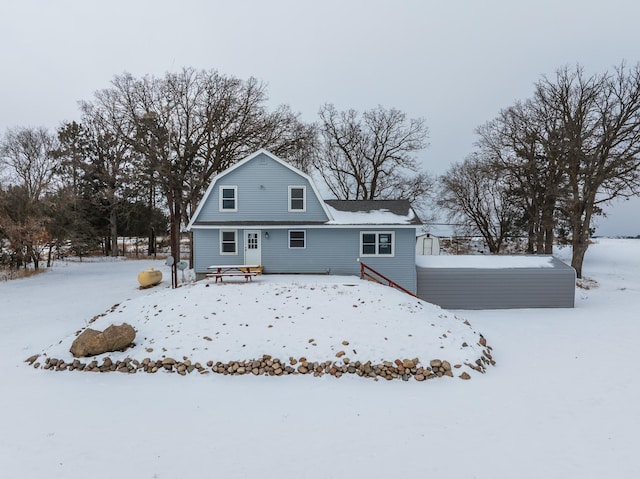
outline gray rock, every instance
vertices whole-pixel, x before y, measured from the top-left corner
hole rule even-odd
[[[119,326],[111,325],[102,332],[88,328],[75,339],[69,351],[76,357],[83,357],[92,356],[125,349],[132,343],[135,338],[135,331],[133,327],[126,323]]]

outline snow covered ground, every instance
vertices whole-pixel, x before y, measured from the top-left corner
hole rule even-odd
[[[635,374],[640,326],[640,241],[601,239],[588,250],[583,272],[599,286],[577,290],[576,309],[538,310],[446,311],[410,300],[394,291],[343,277],[262,277],[253,284],[197,285],[172,292],[164,286],[141,291],[134,286],[136,273],[158,262],[128,261],[56,265],[52,271],[31,278],[0,283],[0,469],[5,477],[106,477],[167,478],[232,477],[310,477],[567,478],[640,477],[637,431],[640,423],[640,382]],[[37,352],[55,356],[65,355],[76,331],[117,303],[117,309],[90,324],[98,330],[112,322],[134,322],[140,339],[136,348],[178,355],[243,358],[272,345],[287,352],[281,356],[333,356],[345,339],[358,357],[381,358],[390,355],[428,360],[435,349],[464,361],[461,341],[473,342],[481,332],[488,340],[498,364],[483,375],[474,372],[470,381],[448,378],[425,381],[372,381],[345,374],[342,378],[300,376],[274,377],[202,375],[51,372],[26,366],[24,359]],[[203,329],[193,325],[208,321],[210,341],[202,341]],[[565,249],[558,254],[566,260],[571,252]],[[247,311],[240,323],[237,311]]]

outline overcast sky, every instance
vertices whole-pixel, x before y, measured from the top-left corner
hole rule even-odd
[[[2,74],[0,81],[0,133],[14,126],[46,126],[53,131],[64,121],[79,119],[77,101],[91,100],[94,91],[108,87],[113,77],[127,71],[138,77],[148,74],[158,76],[185,66],[211,70],[245,79],[253,75],[267,83],[272,104],[288,104],[307,121],[316,121],[319,107],[328,101],[340,109],[353,108],[360,111],[380,105],[399,108],[412,117],[424,117],[430,129],[430,146],[419,157],[431,173],[443,174],[451,163],[462,160],[474,150],[475,128],[496,116],[501,109],[532,96],[533,84],[543,75],[553,76],[559,66],[581,64],[588,73],[602,73],[625,61],[632,66],[640,61],[640,0],[321,0],[239,0],[229,1],[197,0],[137,0],[98,2],[83,0],[0,0],[0,43]],[[598,235],[640,235],[640,199],[611,207],[609,218],[599,220]]]

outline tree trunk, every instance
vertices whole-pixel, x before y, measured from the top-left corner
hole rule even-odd
[[[152,226],[150,229],[148,240],[148,254],[149,256],[154,255],[155,258],[156,252],[156,235],[155,228]]]
[[[588,248],[588,241],[583,238],[574,238],[572,242],[572,248],[573,248],[571,265],[576,271],[577,278],[582,279],[582,267],[585,254]]]
[[[28,257],[30,257],[33,262],[34,266],[34,269],[37,270],[39,269],[39,254],[37,254],[32,245],[28,243],[27,248],[27,253]]]
[[[117,230],[117,214],[115,208],[111,208],[109,216],[109,227],[111,250],[111,256],[118,256],[118,248],[117,237],[118,239]]]
[[[589,245],[590,220],[592,216],[594,201],[596,200],[588,198],[578,203],[572,212],[573,216],[571,219],[572,229],[572,257],[571,266],[575,269],[577,278],[582,278],[582,268],[584,257]]]
[[[532,254],[536,251],[534,251],[535,237],[533,225],[530,221],[529,224],[528,229],[527,246],[526,253],[528,254]]]
[[[544,231],[539,223],[536,233],[536,254],[541,254],[544,249]]]
[[[53,243],[50,243],[49,245],[47,257],[47,268],[51,268],[52,258]]]
[[[539,252],[544,251],[544,254],[553,254],[554,232],[555,219],[554,215],[556,204],[556,198],[550,195],[546,199],[543,208],[541,222],[541,229],[544,236],[544,246]]]
[[[555,240],[554,231],[553,227],[551,227],[545,230],[545,239],[544,254],[553,254],[553,245]]]

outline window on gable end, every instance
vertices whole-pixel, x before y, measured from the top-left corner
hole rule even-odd
[[[289,212],[302,212],[306,211],[306,186],[289,186],[289,196],[288,200]]]
[[[237,186],[220,186],[220,211],[227,212],[233,212],[237,211]]]

